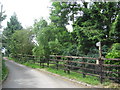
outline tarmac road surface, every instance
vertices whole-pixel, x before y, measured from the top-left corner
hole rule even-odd
[[[9,74],[7,79],[4,82],[2,86],[4,88],[85,88],[81,85],[79,85],[69,81],[65,80],[62,79],[52,75],[44,73],[45,72],[41,72],[31,68],[25,66],[17,63],[13,61],[9,60],[6,60],[6,64],[9,70]]]

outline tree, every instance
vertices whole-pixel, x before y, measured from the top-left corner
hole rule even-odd
[[[81,48],[81,39],[85,43],[83,44],[82,45],[82,46],[87,47],[89,41],[89,47],[94,47],[95,49],[95,43],[99,41],[101,41],[104,46],[105,43],[108,47],[112,45],[110,44],[113,44],[113,40],[111,38],[109,34],[111,30],[111,27],[116,18],[116,17],[118,14],[120,10],[120,9],[118,9],[120,3],[118,2],[93,2],[91,3],[83,3],[82,7],[81,5],[81,10],[80,10],[82,13],[82,15],[78,17],[79,18],[75,21],[74,25],[76,26],[74,26],[75,28],[71,35],[72,35],[72,40],[76,40],[74,41],[77,45],[79,42],[79,46],[78,47],[80,46]],[[87,48],[87,53],[85,54],[89,53],[90,48]],[[78,37],[82,37],[80,38]]]
[[[12,33],[13,35],[16,30],[21,30],[23,28],[18,20],[18,19],[15,13],[13,14],[15,15],[12,15],[9,22],[7,22],[7,27],[4,29],[3,34],[3,40],[2,38],[3,46],[4,47],[7,49],[7,52],[5,53],[9,54],[10,53],[9,49],[10,50],[9,44],[10,45]]]
[[[36,41],[37,40],[39,46],[37,46],[33,49],[33,53],[36,55],[38,55],[39,52],[39,56],[43,56],[41,57],[45,56],[48,57],[49,55],[49,51],[48,42],[48,38],[49,40],[48,35],[50,34],[48,31],[49,34],[47,35],[46,36],[47,31],[46,27],[47,29],[47,22],[42,18],[38,21],[36,20],[34,24],[33,31],[34,29],[34,33],[36,37]]]
[[[40,20],[37,20],[37,18],[34,22],[34,28],[33,29],[35,34],[38,35],[39,30],[47,26],[48,25],[47,21],[42,18],[44,17],[40,18]]]
[[[61,45],[59,41],[58,42],[59,37],[59,33],[58,35],[59,31],[58,28],[52,23],[49,25],[47,25],[47,22],[42,18],[41,20],[36,22],[34,25],[33,30],[34,30],[36,35],[35,34],[36,38],[37,42],[38,42],[38,46],[37,46],[33,49],[33,53],[38,56],[44,57],[48,59],[49,59],[49,55],[52,54],[60,54],[60,49]]]
[[[112,24],[111,31],[109,33],[111,38],[114,42],[115,43],[120,43],[120,12],[116,19],[114,23]]]
[[[111,49],[110,47],[106,56],[106,58],[114,58],[112,59],[116,58],[120,59],[120,43],[114,43],[111,47]],[[119,65],[120,65],[120,61],[110,60],[106,60],[104,61],[106,64]],[[118,67],[110,67],[110,70],[115,72],[115,71],[119,72],[120,68]],[[118,73],[116,74],[112,73],[111,75],[118,78],[120,77],[120,74]],[[118,79],[119,84],[120,83],[120,79]]]
[[[32,42],[32,32],[29,30],[18,30],[13,33],[15,34],[12,34],[11,39],[10,46],[9,44],[9,49],[11,53],[11,55],[15,56],[13,55],[17,54],[30,54],[31,55],[32,54],[32,50],[34,46]]]
[[[94,56],[98,54],[97,47],[95,46],[96,42],[101,41],[102,43],[107,45],[104,47],[104,51],[106,52],[109,46],[113,43],[110,35],[109,35],[113,22],[118,22],[116,19],[117,14],[118,16],[119,11],[118,6],[119,8],[119,2],[95,2],[89,2],[91,3],[86,2],[82,2],[82,4],[80,4],[76,2],[72,3],[68,2],[53,2],[52,4],[50,18],[51,22],[48,26],[44,20],[43,20],[38,23],[38,21],[34,26],[35,31],[36,29],[37,34],[37,38],[40,46],[37,46],[41,49],[43,49],[40,52],[45,55],[45,52],[49,52],[47,53],[52,54],[73,55],[86,55],[90,56],[90,54]],[[73,25],[73,32],[68,32],[65,26],[69,24],[69,20],[73,22],[72,27]],[[52,48],[55,47],[54,49]],[[112,9],[111,7],[112,5]]]
[[[17,15],[14,13],[11,17],[9,22],[7,22],[7,27],[5,28],[3,33],[4,35],[9,37],[11,35],[17,30],[22,30],[24,28],[20,25],[22,24],[18,21]]]

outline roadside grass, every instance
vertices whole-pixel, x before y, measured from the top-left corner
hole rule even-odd
[[[22,62],[21,64],[25,65],[32,68],[37,68],[46,70],[46,71],[54,73],[68,78],[71,79],[72,79],[82,82],[93,85],[99,85],[106,86],[106,87],[109,88],[108,86],[111,85],[113,82],[109,80],[104,81],[101,85],[100,81],[98,77],[86,75],[87,76],[83,78],[83,75],[82,74],[71,71],[70,70],[70,74],[63,72],[65,71],[60,69],[58,70],[54,68],[51,68],[55,66],[54,64],[49,64],[49,67],[46,67],[47,64],[45,62],[44,66],[45,65],[44,69],[42,65],[41,67],[39,63],[25,62],[26,63]],[[16,60],[16,59],[8,57],[10,58],[7,59],[13,60],[19,63],[21,63]],[[115,88],[112,86],[113,87],[110,86],[111,89],[112,88]]]
[[[36,64],[32,64],[32,63],[27,62],[22,64],[32,68],[40,68],[40,66]]]
[[[1,73],[2,78],[1,78],[3,82],[5,80],[8,74],[8,69],[5,64],[5,60],[3,58],[2,63],[2,75]]]
[[[96,78],[98,77],[88,76],[87,74],[85,78],[83,78],[82,74],[81,74],[74,72],[71,71],[70,74],[66,73],[62,70],[59,70],[51,68],[45,68],[46,70],[53,73],[58,74],[65,77],[72,79],[74,79],[78,81],[84,82],[88,84],[95,85],[99,85],[100,83],[98,79]]]
[[[0,60],[0,84],[1,86],[2,78],[2,62]]]

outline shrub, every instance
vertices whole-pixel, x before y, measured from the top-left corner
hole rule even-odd
[[[115,43],[115,45],[114,43],[110,49],[109,49],[107,54],[106,57],[107,58],[120,58],[120,43]],[[118,61],[106,60],[105,63],[111,64],[120,65],[120,62]]]

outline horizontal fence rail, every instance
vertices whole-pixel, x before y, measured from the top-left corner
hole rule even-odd
[[[58,70],[62,70],[66,73],[70,74],[72,70],[72,72],[81,73],[85,79],[86,75],[95,76],[99,78],[101,83],[104,82],[102,81],[108,79],[113,80],[117,82],[120,82],[120,65],[109,64],[103,63],[107,60],[113,61],[117,61],[120,62],[120,59],[116,59],[100,58],[84,57],[72,56],[68,56],[54,55],[50,55],[49,58],[42,57],[33,55],[27,55],[17,54],[19,55],[15,55],[15,59],[16,57],[18,61],[19,59],[19,62],[25,63],[26,62],[33,63],[39,65],[44,68],[45,67],[49,67],[54,68]]]

